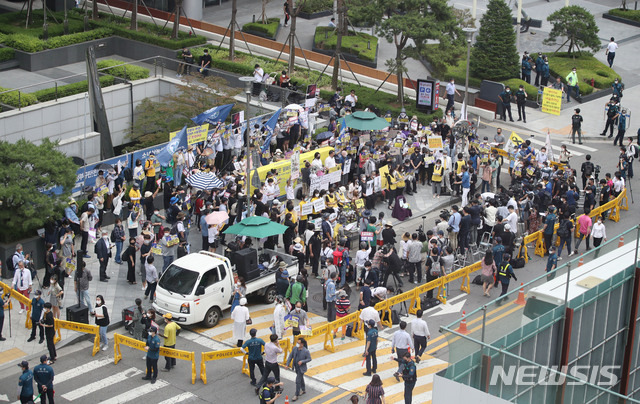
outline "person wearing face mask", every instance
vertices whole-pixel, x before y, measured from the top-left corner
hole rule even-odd
[[[605,226],[603,222],[603,217],[599,216],[595,224],[593,224],[590,235],[593,239],[593,244],[594,248],[598,248],[604,239],[605,243],[607,241],[606,230]]]
[[[135,263],[136,247],[136,243],[135,238],[130,238],[128,247],[126,249],[122,254],[121,259],[126,262],[128,266],[127,275],[127,281],[132,285],[136,284],[135,275]]]
[[[454,102],[455,94],[460,95],[455,86],[455,82],[453,78],[452,78],[448,84],[447,83],[446,90],[447,104],[445,110],[449,110],[449,109],[454,107]]]
[[[512,116],[511,107],[511,102],[512,96],[510,87],[506,85],[505,89],[499,96],[501,102],[502,110],[502,120],[506,122],[506,118],[507,112],[512,123],[514,121]]]
[[[177,244],[173,244],[170,246],[172,238],[170,234],[170,229],[164,228],[163,234],[159,242],[162,252],[163,261],[162,274],[174,260],[177,250]]]
[[[295,349],[293,349],[287,361],[287,367],[294,370],[296,374],[296,392],[291,401],[296,401],[298,397],[306,393],[306,388],[304,378],[304,374],[307,370],[307,365],[311,360],[310,352],[306,347],[306,341],[304,338],[300,338]]]
[[[146,361],[146,368],[147,366],[146,375],[141,380],[150,380],[152,384],[156,382],[158,371],[157,363],[159,358],[160,340],[157,334],[157,326],[151,326],[149,329],[150,333],[146,340],[145,350],[147,353],[145,357]]]
[[[554,272],[557,267],[558,257],[556,253],[556,247],[552,245],[549,249],[549,256],[547,262],[546,269],[547,277],[547,281],[549,281],[555,278],[555,272]]]
[[[52,311],[51,312],[52,307],[51,303],[47,302],[44,305],[44,312],[40,320],[40,324],[45,330],[45,336],[50,359],[51,363],[54,363],[57,357],[55,347],[54,341],[55,329],[55,320]]]
[[[246,285],[243,277],[239,276],[234,288],[234,297],[231,308],[231,312],[239,305],[240,301],[241,298],[246,297]]]
[[[145,291],[144,299],[150,298],[151,302],[154,300],[155,292],[159,276],[156,268],[153,264],[155,256],[151,255],[146,258],[145,269],[145,276],[147,287]]]
[[[97,256],[99,260],[100,266],[100,282],[107,282],[110,277],[108,277],[106,271],[109,260],[111,256],[111,245],[108,232],[105,230],[103,230],[101,239],[97,242],[94,249]]]
[[[301,331],[300,332],[300,327],[310,327],[308,316],[305,310],[302,309],[302,303],[303,302],[299,301],[295,304],[295,308],[290,312],[290,315],[293,319],[297,319],[297,327],[293,326],[292,330],[293,337],[294,336],[300,335]]]
[[[52,310],[55,318],[60,319],[60,311],[63,297],[64,293],[59,284],[58,285],[58,280],[57,276],[51,276],[51,282],[49,292],[49,300],[52,305]]]
[[[95,322],[99,327],[100,342],[100,346],[103,351],[106,351],[108,347],[107,330],[108,326],[110,323],[108,310],[105,304],[104,299],[102,295],[96,295],[95,316]]]
[[[251,324],[251,320],[249,310],[245,306],[248,300],[244,297],[240,299],[239,304],[231,313],[231,319],[234,321],[233,326],[233,336],[236,341],[237,339],[237,347],[241,347],[244,341],[246,333],[246,327],[247,323]]]
[[[147,290],[147,283],[146,268],[147,258],[153,255],[151,251],[151,235],[145,234],[143,239],[143,243],[140,248],[140,270],[139,275],[141,276],[142,284],[142,290],[145,291]]]

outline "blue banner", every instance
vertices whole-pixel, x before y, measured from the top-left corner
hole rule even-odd
[[[167,143],[157,145],[153,146],[143,149],[135,151],[131,155],[131,161],[130,168],[133,170],[135,167],[135,163],[139,158],[144,167],[145,162],[152,153],[156,156],[166,147]],[[158,173],[160,169],[160,165],[156,158],[156,164],[155,168],[157,173]]]
[[[187,149],[187,126],[185,125],[182,129],[174,138],[170,140],[162,150],[158,154],[154,153],[156,158],[160,165],[168,165],[173,158],[174,153],[180,148]]]
[[[190,119],[199,126],[205,123],[209,123],[215,125],[220,122],[224,122],[235,104],[226,104],[228,105],[217,106],[210,109]]]
[[[269,147],[274,130],[279,118],[282,109],[280,109],[274,113],[265,124],[263,128],[267,130],[267,137],[261,149],[263,154]]]

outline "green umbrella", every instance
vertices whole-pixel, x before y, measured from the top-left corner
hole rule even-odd
[[[345,117],[345,122],[347,127],[358,130],[380,130],[385,128],[389,126],[389,123],[383,118],[378,117],[372,112],[358,111],[354,113]]]
[[[225,234],[233,234],[258,238],[263,238],[272,236],[282,234],[287,230],[287,226],[282,225],[274,222],[265,217],[259,216],[252,216],[247,218],[246,218],[239,223],[233,225],[224,231]]]

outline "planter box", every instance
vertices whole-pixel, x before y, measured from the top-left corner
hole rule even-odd
[[[85,61],[86,49],[91,46],[95,46],[96,54],[97,59],[113,55],[117,55],[136,60],[158,56],[162,56],[174,59],[177,51],[158,46],[116,36],[111,37],[100,39],[34,53],[30,53],[18,50],[15,51],[15,59],[18,61],[20,68],[29,71],[35,71],[57,67],[68,64],[81,62]]]
[[[279,24],[276,30],[275,35],[274,37],[270,37],[265,33],[248,29],[245,30],[244,27],[241,32],[271,40],[275,41],[281,28],[281,25]],[[241,34],[237,36],[241,36]]]
[[[307,13],[300,11],[297,16],[299,18],[305,19],[309,20],[328,16],[333,15],[333,11],[331,10],[324,10],[326,11],[321,11],[313,13]]]
[[[375,51],[376,56],[373,61],[364,60],[350,53],[342,52],[343,57],[348,61],[346,62],[351,62],[365,66],[373,68],[377,68],[377,59],[378,47],[376,44],[376,53]],[[314,45],[312,48],[312,51],[315,52],[330,56],[333,56],[335,52],[334,50],[326,50],[318,48]]]
[[[0,244],[0,258],[2,261],[2,278],[8,279],[7,275],[12,278],[14,273],[8,273],[6,266],[6,259],[14,255],[16,244],[22,244],[24,253],[29,254],[33,254],[32,258],[34,259],[36,269],[45,267],[45,243],[44,238],[37,236],[33,237],[5,244]]]
[[[622,17],[617,16],[607,13],[603,13],[603,18],[633,26],[638,27],[640,27],[640,22],[639,22],[629,19]]]

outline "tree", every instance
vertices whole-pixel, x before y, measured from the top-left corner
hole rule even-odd
[[[464,37],[460,28],[458,19],[454,15],[452,7],[448,5],[446,0],[383,0],[381,5],[387,16],[381,23],[377,30],[378,34],[383,37],[389,42],[395,44],[396,50],[396,55],[392,62],[387,60],[386,64],[390,71],[398,76],[398,101],[404,104],[404,91],[403,80],[406,69],[404,62],[408,57],[418,57],[430,40],[443,43],[454,42]]]
[[[504,0],[490,0],[486,12],[480,22],[480,28],[472,52],[470,63],[470,69],[473,76],[484,79],[496,81],[518,77],[519,65],[519,58],[516,47],[516,35],[512,23],[511,11]]]
[[[566,45],[568,45],[568,53],[570,54],[575,50],[579,52],[581,48],[589,48],[594,52],[598,52],[600,47],[600,41],[598,37],[599,28],[596,24],[594,16],[589,11],[582,7],[576,5],[561,8],[547,17],[547,19],[553,27],[547,38],[542,42],[547,45],[557,45],[559,38],[567,38],[559,47],[556,52]]]
[[[235,58],[235,29],[237,22],[236,23],[237,9],[237,0],[232,0],[232,12],[230,25],[229,46],[229,58],[232,62]]]
[[[71,158],[57,150],[57,144],[45,138],[40,145],[22,139],[15,143],[0,141],[0,157],[3,163],[0,167],[0,220],[3,225],[0,228],[0,238],[5,242],[13,241],[28,235],[35,234],[35,230],[43,225],[50,217],[59,216],[66,201],[75,183],[77,166],[73,162]],[[62,193],[57,195],[47,191],[57,187],[62,187]]]
[[[181,14],[182,9],[184,0],[176,0],[175,3],[175,15],[173,29],[171,39],[178,39],[179,35],[179,31]]]
[[[176,93],[166,96],[160,101],[153,101],[147,98],[137,106],[133,128],[128,137],[142,147],[151,146],[168,141],[168,133],[181,129],[185,125],[194,126],[191,118],[216,105],[235,103],[233,97],[239,93],[237,89],[229,87],[224,79],[210,76],[196,80],[191,76],[186,76],[186,85],[181,85]]]
[[[133,30],[137,30],[137,16],[138,0],[133,0],[132,4],[132,8],[130,25],[130,29]]]
[[[267,18],[266,11],[266,7],[270,0],[262,0],[262,7],[261,18],[262,24],[267,24]]]

